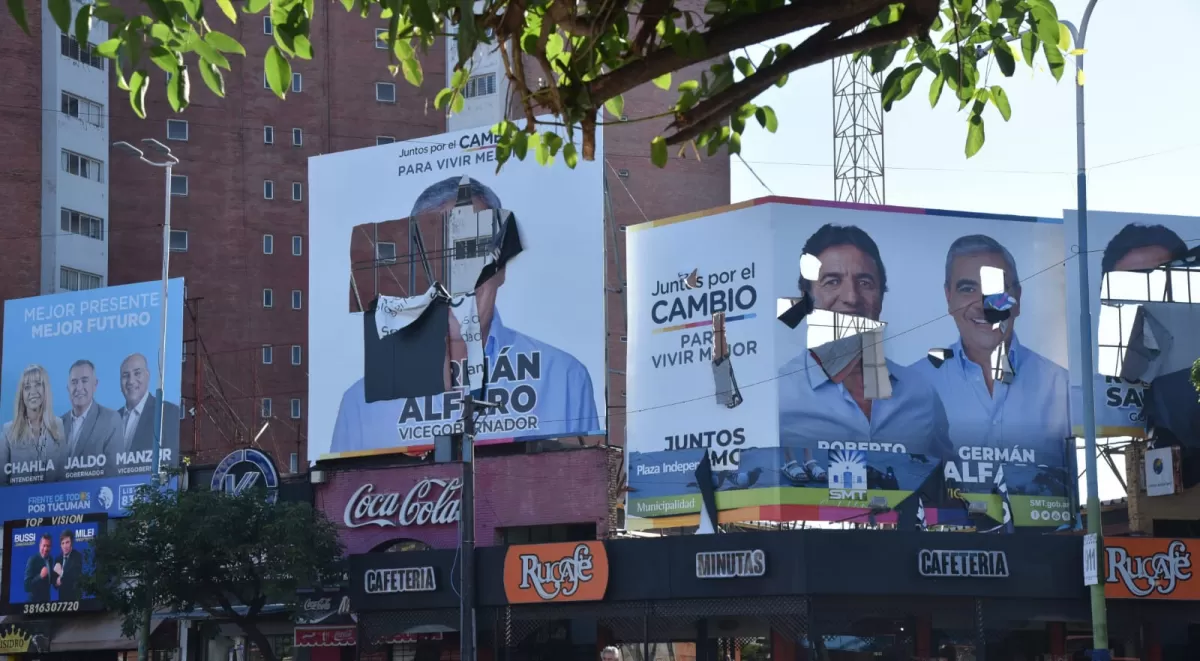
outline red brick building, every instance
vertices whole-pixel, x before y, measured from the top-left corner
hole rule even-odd
[[[285,102],[265,88],[262,57],[272,40],[262,16],[245,17],[233,35],[247,47],[247,59],[236,59],[226,77],[227,97],[222,100],[193,80],[193,104],[180,116],[170,111],[160,77],[147,97],[148,119],[137,119],[112,81],[111,139],[135,142],[149,136],[166,142],[181,159],[172,207],[173,245],[171,276],[186,278],[184,406],[189,412],[181,432],[181,450],[196,463],[214,463],[232,447],[258,437],[257,444],[277,458],[285,472],[294,453],[301,468],[306,462],[307,358],[310,352],[337,349],[307,345],[307,158],[319,154],[432,135],[448,130],[446,118],[431,105],[446,76],[445,47],[435,47],[423,58],[424,86],[417,90],[387,73],[387,51],[376,48],[373,31],[385,23],[362,19],[333,5],[320,5],[312,25],[316,54],[311,61],[294,61],[295,83]],[[729,203],[729,167],[726,155],[702,162],[676,157],[664,171],[649,162],[649,142],[659,127],[646,122],[608,127],[604,146],[612,211],[617,227],[605,234],[610,256],[607,293],[610,379],[608,399],[612,442],[623,441],[624,299],[622,295],[624,235],[616,230],[625,225]],[[160,232],[119,230],[162,218],[162,172],[115,152],[112,174],[110,285],[158,278],[160,271]],[[625,110],[630,118],[660,112],[673,97],[649,85],[626,95]],[[377,82],[396,82],[394,102],[377,101]],[[263,411],[263,399],[271,399],[271,411]]]

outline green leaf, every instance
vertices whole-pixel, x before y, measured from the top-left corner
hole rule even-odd
[[[127,92],[130,90],[127,78],[124,74],[123,65],[119,56],[113,59],[117,88]]]
[[[461,90],[464,86],[469,77],[468,72],[465,68],[460,68],[453,72],[450,83],[450,87],[457,90]]]
[[[887,90],[884,90],[883,97],[883,106],[885,110],[889,111],[894,103],[906,97],[911,91],[916,81],[920,76],[924,69],[924,65],[917,63],[913,63],[901,71],[902,73],[898,80],[898,84],[892,90],[893,94],[889,97]]]
[[[273,92],[281,99],[286,98],[286,93],[291,84],[292,72],[290,64],[285,56],[276,45],[271,45],[264,58],[266,75],[268,83]]]
[[[231,71],[231,66],[227,58],[205,40],[199,37],[197,33],[191,32],[188,36],[185,45],[185,49],[194,51],[202,58],[228,71]],[[278,50],[277,46],[272,46],[271,48]],[[290,65],[289,67],[289,78],[290,76]],[[267,56],[270,57],[270,51]]]
[[[545,166],[549,164],[550,160],[550,152],[549,145],[542,138],[540,134],[534,133],[529,136],[529,146],[534,148],[535,158],[539,165]]]
[[[669,90],[671,86],[672,76],[670,71],[662,76],[653,79],[653,84],[660,89],[665,90]]]
[[[47,4],[50,13],[55,23],[63,33],[69,34],[71,17],[71,4],[70,0],[48,0]]]
[[[754,67],[750,60],[745,57],[737,57],[735,63],[737,68],[744,77],[750,77],[754,72]]]
[[[605,101],[604,106],[607,111],[616,119],[620,119],[623,114],[624,105],[623,96],[617,95]]]
[[[965,149],[966,157],[969,158],[975,155],[981,148],[985,142],[984,123],[982,117],[976,114],[972,114],[969,118],[968,123],[968,132]]]
[[[1046,58],[1050,70],[1056,81],[1061,80],[1064,70],[1065,61],[1061,51],[1057,48],[1057,44],[1047,42],[1043,42],[1043,52]]]
[[[224,53],[234,53],[243,56],[247,55],[244,47],[236,40],[232,37],[219,31],[209,31],[204,37],[205,42],[217,50]]]
[[[230,0],[216,0],[217,3],[223,14],[229,19],[231,23],[237,24],[237,13]]]
[[[125,14],[117,8],[107,4],[92,4],[92,14],[95,19],[115,25],[123,24],[127,21]]]
[[[7,0],[8,9],[10,14],[26,35],[31,35],[29,28],[23,0]]]
[[[149,76],[144,72],[139,70],[134,72],[129,79],[129,95],[132,108],[139,118],[145,119],[146,115],[145,106],[145,98],[149,83]]]
[[[172,108],[176,112],[181,112],[189,105],[190,87],[189,75],[186,66],[181,66],[176,74],[171,76],[167,86],[167,91],[168,101]]]
[[[459,114],[464,110],[465,98],[461,92],[455,92],[451,98],[450,107],[452,113]]]
[[[423,82],[423,69],[419,59],[415,55],[401,61],[402,70],[406,81],[415,87],[420,87]]]
[[[574,169],[578,162],[578,156],[576,148],[573,142],[567,142],[563,147],[563,154],[564,160],[570,169]]]
[[[121,39],[117,38],[112,38],[98,45],[96,48],[97,53],[106,58],[111,59],[116,59],[119,49],[122,44]]]
[[[756,116],[761,126],[771,133],[776,133],[778,126],[778,121],[774,110],[768,106],[762,106],[756,109]]]
[[[1000,20],[1002,14],[1003,8],[1001,4],[998,0],[987,0],[986,9],[986,13],[988,20],[994,23]]]
[[[1059,29],[1060,25],[1053,13],[1042,7],[1035,6],[1031,8],[1030,13],[1035,23],[1037,36],[1043,42],[1047,42],[1051,44],[1057,45],[1059,38]]]
[[[434,33],[438,31],[438,26],[430,6],[428,0],[411,0],[408,4],[411,14],[413,23],[425,34]]]
[[[512,146],[513,154],[516,155],[519,160],[524,160],[527,153],[529,135],[523,131],[518,131],[513,135]]]
[[[656,136],[651,143],[651,161],[656,167],[663,168],[667,164],[668,154],[666,142],[662,136]]]
[[[211,63],[201,60],[198,64],[202,78],[210,90],[216,95],[221,98],[225,98],[225,85],[221,70]]]
[[[451,95],[455,93],[452,88],[444,88],[435,95],[434,104],[435,108],[439,110],[444,110],[448,108]]]
[[[90,31],[93,7],[88,4],[83,4],[75,18],[75,31],[77,41],[81,44],[87,44]]]
[[[931,107],[936,107],[940,98],[941,93],[945,83],[945,79],[942,73],[939,72],[932,83],[929,92],[929,99]]]
[[[246,11],[249,13],[255,14],[259,13],[270,4],[270,0],[247,0]]]
[[[297,34],[293,40],[293,49],[298,57],[307,60],[312,59],[313,54],[311,42],[307,37],[302,34]]]
[[[1005,91],[1000,86],[993,86],[991,89],[991,97],[996,107],[1005,121],[1009,121],[1011,114],[1011,108],[1009,100]]]
[[[1001,71],[1005,77],[1011,77],[1015,71],[1015,60],[1010,46],[1002,39],[997,39],[993,41],[993,53],[997,63]]]
[[[1031,31],[1021,34],[1021,52],[1024,60],[1031,69],[1034,65],[1034,57],[1039,44],[1038,36]]]
[[[881,93],[883,106],[884,110],[890,110],[891,102],[899,93],[901,78],[904,74],[904,70],[900,68],[896,68],[891,71],[885,79],[881,87]]]
[[[1063,51],[1069,51],[1072,47],[1072,40],[1069,28],[1064,23],[1058,23],[1059,32],[1057,42],[1059,49]]]
[[[150,59],[161,69],[165,72],[172,74],[178,73],[179,67],[179,60],[177,56],[166,48],[162,46],[153,46],[149,52]]]

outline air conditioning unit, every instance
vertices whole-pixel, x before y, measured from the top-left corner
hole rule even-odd
[[[327,476],[325,471],[321,470],[312,470],[310,473],[310,484],[324,484],[327,480]]]

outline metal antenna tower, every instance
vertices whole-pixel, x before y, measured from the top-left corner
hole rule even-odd
[[[882,75],[871,73],[868,59],[864,57],[855,62],[853,55],[833,59],[834,177],[834,199],[838,201],[877,204],[885,204],[883,114],[881,98]]]

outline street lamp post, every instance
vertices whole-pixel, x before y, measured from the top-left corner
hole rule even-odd
[[[114,147],[136,156],[144,163],[165,169],[165,204],[163,228],[160,323],[160,337],[158,363],[158,386],[156,394],[158,401],[158,406],[155,412],[155,436],[152,454],[151,477],[152,482],[156,483],[160,480],[162,439],[165,426],[164,414],[165,408],[164,388],[165,384],[165,369],[168,323],[168,290],[171,220],[172,170],[180,161],[166,145],[154,139],[148,138],[141,140],[144,144],[164,155],[166,160],[159,162],[148,159],[143,151],[129,143],[122,141],[114,143]]]
[[[140,142],[165,156],[165,160],[160,162],[148,159],[144,151],[124,141],[114,143],[114,147],[138,157],[143,163],[165,169],[165,208],[163,230],[160,318],[161,327],[158,360],[158,385],[156,393],[158,405],[155,409],[155,432],[151,463],[151,484],[157,486],[161,481],[161,456],[163,432],[165,425],[164,415],[165,399],[164,394],[168,315],[168,290],[171,223],[170,225],[172,170],[180,161],[166,145],[154,139],[146,138]],[[152,622],[153,601],[150,597],[151,593],[147,588],[147,601],[139,632],[138,661],[150,661],[149,639]]]
[[[1080,76],[1083,69],[1086,32],[1097,0],[1090,0],[1086,6],[1079,28],[1067,21],[1063,21],[1072,35],[1075,49],[1076,77],[1075,86],[1077,158],[1077,184],[1078,272],[1079,276],[1081,384],[1087,484],[1087,532],[1095,537],[1097,553],[1103,558],[1103,536],[1098,486],[1094,391],[1094,367],[1092,353],[1092,319],[1090,309],[1091,290],[1088,265],[1089,255],[1087,229],[1086,143],[1084,89]],[[1108,651],[1108,628],[1103,579],[1088,587],[1090,592],[1094,651]]]

